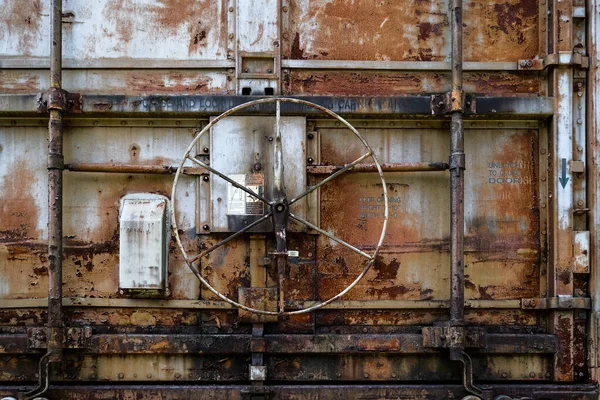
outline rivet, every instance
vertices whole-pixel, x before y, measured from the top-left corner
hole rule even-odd
[[[16,120],[11,120],[10,124],[11,122],[11,125],[14,125],[12,126],[16,125]]]
[[[287,12],[288,11],[288,7],[287,6],[283,6],[282,9],[283,12]]]
[[[336,375],[337,378],[340,378],[341,376],[340,372],[339,374],[338,372]]]
[[[584,151],[583,150],[583,147],[581,146],[577,146],[577,150],[580,152]]]
[[[367,333],[368,331],[369,330],[365,327],[364,329],[363,327],[363,333]]]
[[[368,378],[369,376],[369,374],[368,373],[364,373],[364,378]]]
[[[119,123],[123,126],[126,126],[128,124],[127,121],[124,120]]]
[[[152,374],[149,373],[145,376],[149,379],[152,378]]]
[[[396,373],[392,373],[391,377],[392,376],[394,378],[398,377],[397,376],[397,374]]]
[[[501,374],[502,378],[506,379],[507,378],[507,374],[505,373],[503,373]]]
[[[176,126],[180,126],[181,125],[181,121],[176,121]]]
[[[154,121],[148,121],[148,125],[151,126],[153,126],[154,125]]]
[[[578,206],[583,206],[584,204],[583,200],[579,200],[577,203]]]
[[[177,379],[179,379],[181,376],[181,374],[179,373],[177,373],[173,376]]]
[[[577,123],[580,124],[582,124],[582,120],[581,119],[577,119]]]
[[[395,126],[395,122],[391,122],[390,121],[389,126],[393,126],[391,127]]]
[[[542,203],[541,206],[542,208],[546,208],[546,203]]]
[[[542,176],[541,179],[542,181],[546,181],[546,177],[544,176]]]
[[[361,124],[364,126],[367,126],[368,124],[369,123],[365,121]]]
[[[93,120],[93,125],[96,126],[98,126],[99,122],[100,121],[95,120],[94,122]]]
[[[576,94],[580,97],[584,96],[583,95],[583,91],[582,93],[581,91]]]
[[[307,161],[310,165],[311,164],[314,162],[314,159],[311,157],[308,157]]]
[[[206,231],[210,229],[210,226],[206,224],[205,223],[202,227],[202,229]]]
[[[118,376],[119,379],[123,379],[124,377],[124,373],[119,373]]]
[[[501,122],[499,122],[498,125],[498,127],[502,127],[504,124]]]
[[[546,149],[541,149],[540,152],[542,154],[546,154]]]
[[[287,40],[289,39],[289,34],[286,32],[284,34],[283,32],[283,37],[286,41]]]
[[[421,122],[417,122],[416,126],[419,127],[423,126],[422,125],[422,123]]]
[[[203,178],[202,178],[204,182],[208,182],[210,179],[208,175],[203,175]]]
[[[210,152],[209,151],[209,147],[205,146],[203,148],[203,152],[206,153]]]
[[[338,121],[336,121],[335,124],[335,126],[340,126],[340,122]]]
[[[531,372],[529,375],[530,378],[535,378],[536,376],[535,372]]]
[[[544,235],[546,235],[547,231],[546,230],[542,230],[541,234],[542,233]]]
[[[234,8],[233,7],[229,7],[228,11],[229,9],[229,12],[233,12],[234,10]]]
[[[314,137],[314,133],[310,132],[307,134],[308,139],[313,139]]]
[[[136,374],[138,373],[134,373],[133,376],[135,378],[137,378],[138,375]]]
[[[233,39],[234,38],[234,34],[232,33],[228,35],[229,39]]]

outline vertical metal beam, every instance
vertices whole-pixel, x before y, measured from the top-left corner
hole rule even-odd
[[[451,278],[450,325],[456,327],[464,327],[464,171],[465,167],[463,110],[462,105],[463,97],[462,56],[462,0],[452,0],[451,16],[452,20],[452,68],[451,117],[450,174],[451,248]],[[463,341],[457,341],[455,348],[451,349],[451,359],[456,360],[460,359],[459,354],[464,348]]]
[[[573,219],[573,176],[570,167],[573,157],[573,71],[570,65],[559,65],[554,69],[552,74],[555,103],[555,114],[552,121],[552,170],[549,199],[548,203],[552,205],[552,229],[551,233],[552,259],[552,272],[549,276],[549,296],[573,296],[573,273],[571,264],[573,256],[572,241]],[[550,318],[551,331],[557,335],[559,349],[554,358],[554,379],[563,382],[573,381],[573,348],[574,326],[573,311],[552,311]],[[552,41],[552,53],[557,54],[573,51],[572,30],[572,0],[554,0],[552,11],[553,36]]]
[[[589,0],[588,5],[588,29],[590,60],[591,66],[588,77],[587,117],[588,125],[587,136],[588,196],[590,241],[591,245],[590,264],[591,277],[590,282],[590,291],[592,299],[592,310],[590,322],[590,347],[589,351],[590,375],[590,380],[594,382],[598,380],[600,329],[600,256],[598,252],[600,248],[600,233],[598,229],[600,221],[600,163],[600,57],[600,0]]]

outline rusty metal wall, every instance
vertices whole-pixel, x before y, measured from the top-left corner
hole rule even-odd
[[[95,398],[98,387],[123,398],[136,391],[141,398],[205,395],[209,398],[315,398],[335,389],[349,398],[391,396],[416,399],[459,398],[473,392],[463,378],[471,375],[448,351],[456,340],[472,361],[472,377],[491,386],[479,398],[596,399],[597,332],[596,269],[597,162],[595,97],[594,58],[598,5],[593,0],[486,0],[462,3],[463,84],[460,108],[451,109],[452,73],[453,1],[297,0],[244,1],[138,0],[62,1],[62,87],[64,91],[64,166],[62,194],[62,320],[65,338],[60,361],[50,362],[48,398]],[[288,311],[311,307],[336,295],[353,282],[365,267],[364,256],[317,230],[330,234],[365,252],[377,251],[370,270],[342,299],[314,312],[288,316],[257,315],[237,309],[201,284],[187,264],[172,233],[168,245],[168,291],[138,294],[119,289],[119,204],[123,195],[148,192],[172,198],[173,175],[193,138],[213,119],[233,106],[273,94],[309,100],[343,115],[371,147],[384,171],[389,215],[385,241],[377,246],[384,222],[384,189],[378,173],[353,170],[324,185],[302,203],[302,216],[316,226],[288,230],[287,249],[293,251],[283,271],[275,265],[280,253],[275,235],[258,229],[227,242],[196,264],[200,276],[226,297],[263,310],[276,311],[279,295]],[[50,257],[47,161],[48,111],[58,107],[49,92],[52,3],[44,0],[0,0],[0,85],[0,395],[12,395],[45,379],[40,361],[52,344],[48,306]],[[268,126],[276,113],[304,117],[300,155],[293,165],[310,187],[362,156],[366,147],[341,122],[303,106],[281,103],[281,109],[257,106],[239,115],[269,115]],[[222,198],[210,188],[217,176],[188,159],[175,194],[178,235],[187,254],[196,255],[228,238],[228,229],[211,232],[211,214],[204,205]],[[450,110],[464,114],[464,275],[464,327],[451,325],[451,221]],[[193,156],[207,163],[214,151],[209,133],[196,144]],[[263,126],[266,150],[277,135]],[[261,164],[257,153],[253,174],[271,166]],[[185,387],[192,382],[217,386]],[[359,394],[345,392],[354,384]]]

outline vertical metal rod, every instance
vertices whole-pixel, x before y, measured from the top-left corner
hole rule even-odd
[[[48,352],[53,354],[51,361],[61,360],[62,354],[62,329],[63,325],[62,316],[62,258],[63,254],[62,241],[62,193],[64,160],[63,153],[63,122],[64,92],[62,88],[62,0],[52,0],[51,37],[51,86],[49,96],[49,114],[48,173],[48,229],[49,241],[48,245],[49,259],[49,286],[48,325],[50,336],[48,344]]]
[[[452,0],[452,62],[451,123],[450,170],[451,202],[451,287],[450,326],[464,326],[464,171],[465,167],[463,111],[462,107],[463,97],[463,82],[462,73],[463,69],[462,44],[462,0]],[[461,351],[464,346],[459,343],[457,348],[452,350]],[[456,358],[451,354],[452,360]]]
[[[275,204],[273,212],[273,216],[276,239],[276,247],[279,289],[279,297],[278,308],[280,313],[284,313],[285,307],[284,289],[285,281],[285,274],[287,263],[287,242],[286,235],[288,215],[289,215],[288,204],[285,193],[283,157],[281,130],[281,119],[280,101],[276,101],[276,113],[275,130],[276,138],[275,143],[274,166],[274,194]]]

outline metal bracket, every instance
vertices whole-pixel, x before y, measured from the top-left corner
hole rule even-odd
[[[564,295],[560,295],[556,297],[546,298],[527,298],[521,299],[521,309],[540,310],[561,310],[584,309],[591,309],[591,299],[586,297],[575,297]]]
[[[485,345],[485,332],[483,328],[470,328],[447,326],[432,326],[422,328],[423,346],[431,348],[454,348],[458,346],[463,346],[469,348],[483,348]]]
[[[442,115],[458,111],[463,112],[467,114],[471,114],[475,113],[475,103],[473,95],[458,91],[446,92],[448,93],[432,95],[431,98],[431,111],[432,115]]]
[[[542,59],[523,59],[518,61],[518,70],[525,70],[540,71],[552,66],[569,66],[573,65],[583,69],[589,69],[589,57],[583,55],[578,53],[564,52],[550,54]]]
[[[88,339],[92,336],[92,329],[88,327],[82,328],[76,328],[73,327],[69,328],[64,328],[64,335],[63,348],[76,349],[84,348]],[[27,329],[28,347],[31,349],[44,349],[48,347],[48,339],[49,335],[47,327],[32,327]]]
[[[62,89],[54,88],[50,90],[50,91],[38,94],[36,99],[38,104],[37,113],[47,113],[52,109],[60,110],[67,113],[74,113],[78,114],[83,112],[83,108],[82,95],[79,93],[70,93]]]

